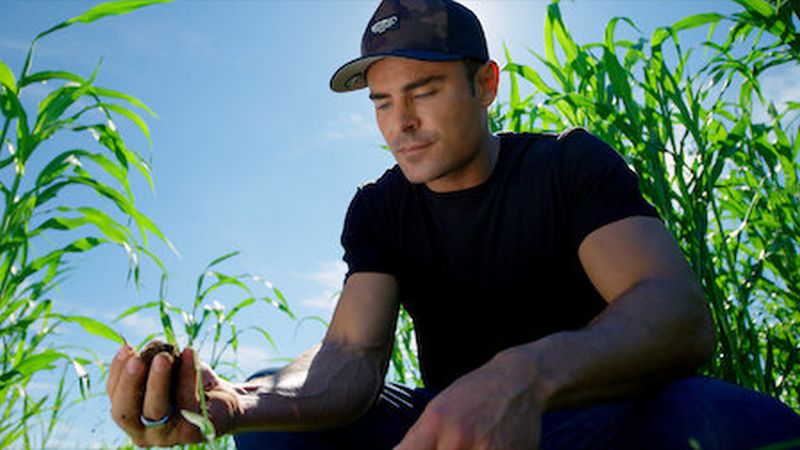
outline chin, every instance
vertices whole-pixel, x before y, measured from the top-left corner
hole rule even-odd
[[[423,184],[428,182],[436,178],[420,171],[411,169],[401,164],[399,164],[400,169],[404,176],[410,183],[415,184]]]

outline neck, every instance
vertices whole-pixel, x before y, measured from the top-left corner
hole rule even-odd
[[[474,152],[475,156],[462,167],[458,169],[458,173],[452,173],[448,176],[427,182],[426,187],[430,190],[438,193],[451,192],[468,189],[482,184],[488,180],[496,165],[498,159],[500,146],[500,138],[493,134],[487,132],[478,144],[478,148]]]

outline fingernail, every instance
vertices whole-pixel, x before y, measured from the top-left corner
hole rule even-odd
[[[126,366],[126,369],[129,374],[136,374],[140,369],[142,363],[140,362],[138,357],[131,357]]]
[[[129,345],[124,345],[117,353],[115,357],[120,360],[124,359],[125,358],[130,355],[130,353],[131,349]]]
[[[166,370],[168,361],[167,362],[167,357],[160,354],[155,356],[155,358],[153,362],[154,368],[156,373],[160,373]]]

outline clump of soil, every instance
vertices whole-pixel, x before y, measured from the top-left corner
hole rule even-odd
[[[180,363],[180,354],[175,346],[166,342],[158,340],[153,340],[145,346],[140,355],[146,366],[149,368],[153,359],[158,353],[165,352],[172,355],[174,361],[173,368],[174,370]]]
[[[144,347],[140,353],[140,356],[147,368],[147,374],[149,374],[149,369],[153,359],[156,355],[162,352],[165,352],[173,356],[173,361],[171,371],[171,379],[172,385],[170,391],[170,400],[174,406],[176,389],[181,363],[180,353],[176,346],[160,340],[153,340]]]

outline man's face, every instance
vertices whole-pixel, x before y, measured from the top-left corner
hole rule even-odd
[[[479,94],[473,94],[470,82],[466,79],[464,67],[460,61],[448,62],[432,62],[392,57],[387,57],[372,65],[367,74],[370,96],[374,103],[378,126],[406,178],[413,183],[424,183],[434,191],[450,191],[469,187],[480,169],[478,159],[488,134],[486,126],[486,107]]]

